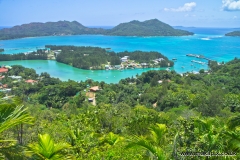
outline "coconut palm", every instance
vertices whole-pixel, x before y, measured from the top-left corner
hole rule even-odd
[[[140,137],[136,136],[134,137],[126,147],[126,148],[139,147],[144,149],[147,150],[150,155],[149,157],[152,159],[165,160],[166,158],[166,156],[163,149],[163,146],[165,142],[165,134],[167,130],[166,125],[164,124],[156,124],[156,126],[153,126],[149,128],[151,133],[151,136],[148,138],[141,136]]]
[[[53,139],[51,138],[49,134],[42,134],[44,135],[39,134],[37,143],[28,145],[29,152],[32,156],[34,159],[45,160],[59,160],[68,159],[72,159],[74,158],[66,154],[66,150],[70,148],[70,145],[66,143],[54,143]]]

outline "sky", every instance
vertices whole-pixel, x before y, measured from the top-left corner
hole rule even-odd
[[[60,20],[77,21],[85,26],[115,26],[121,23],[128,22],[134,20],[144,21],[151,19],[157,19],[173,26],[198,27],[203,27],[240,28],[240,0],[0,0],[0,26],[12,26],[24,24],[32,22],[55,22]]]

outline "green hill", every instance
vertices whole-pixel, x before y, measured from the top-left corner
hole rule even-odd
[[[225,36],[240,36],[240,31],[235,31],[225,34]]]
[[[24,24],[19,26],[15,26],[11,28],[7,28],[0,30],[0,39],[11,39],[27,37],[47,36],[62,35],[72,35],[91,34],[98,34],[104,31],[101,29],[88,28],[76,21],[71,22],[67,21],[59,21],[57,22],[38,23],[34,23]]]
[[[177,36],[192,35],[194,34],[190,32],[177,29],[175,29],[169,25],[160,21],[156,19],[151,19],[153,20],[149,20],[142,22],[136,21],[136,20],[126,23],[122,23],[107,32],[107,34],[111,35],[124,36]]]
[[[156,19],[152,19],[154,20],[149,20],[141,22],[135,20],[127,23],[122,23],[112,29],[90,28],[84,26],[76,21],[71,22],[67,21],[50,22],[44,23],[39,23],[33,22],[35,23],[24,24],[19,26],[15,26],[11,28],[0,29],[0,39],[2,40],[20,38],[28,37],[47,36],[70,35],[95,34],[119,36],[176,36],[193,35],[193,33],[186,31],[181,30],[172,28],[171,26],[160,21]]]

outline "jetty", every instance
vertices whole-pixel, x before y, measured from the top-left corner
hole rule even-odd
[[[206,56],[195,54],[187,54],[186,56],[199,58],[200,59],[204,59],[210,61],[214,61],[210,59],[205,57]]]
[[[204,65],[205,63],[205,62],[193,60],[190,61],[192,62]]]

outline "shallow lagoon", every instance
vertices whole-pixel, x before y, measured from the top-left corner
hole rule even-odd
[[[191,60],[195,60],[207,62],[206,60],[199,59],[192,57],[188,57],[185,55],[190,53],[195,54],[200,54],[206,57],[219,62],[223,61],[227,62],[235,57],[239,57],[240,51],[240,45],[239,47],[240,37],[225,37],[223,29],[218,32],[214,29],[208,29],[205,35],[201,29],[201,34],[195,34],[194,36],[174,37],[131,37],[113,36],[91,35],[69,36],[54,36],[46,37],[26,38],[0,41],[0,47],[5,49],[5,54],[12,54],[22,52],[32,51],[41,48],[48,44],[63,45],[90,46],[96,46],[106,48],[111,48],[113,51],[118,52],[127,50],[130,51],[138,50],[149,51],[157,51],[171,59],[173,58],[177,58],[175,65],[172,69],[177,71],[179,73],[197,71],[202,68],[207,70],[207,65],[203,65],[191,62]],[[33,68],[39,73],[44,72],[48,72],[51,76],[60,78],[62,80],[66,80],[70,79],[78,81],[90,78],[94,80],[103,81],[107,83],[117,83],[120,79],[134,76],[150,69],[132,69],[120,71],[116,70],[107,71],[103,70],[93,71],[79,69],[50,60],[46,61],[35,60],[33,61],[22,61],[0,62],[0,65],[8,65],[19,64],[29,68]]]

